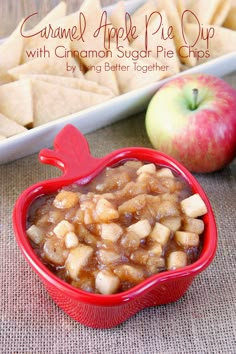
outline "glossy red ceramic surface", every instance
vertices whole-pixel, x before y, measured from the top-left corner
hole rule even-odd
[[[37,183],[24,191],[18,199],[14,207],[13,220],[14,229],[17,241],[24,256],[34,271],[38,274],[54,301],[69,315],[74,319],[85,325],[95,328],[107,328],[115,326],[126,320],[138,311],[146,307],[164,304],[175,301],[185,293],[196,275],[204,270],[212,261],[216,252],[217,240],[217,231],[213,212],[207,196],[195,178],[180,163],[160,152],[150,149],[138,147],[119,149],[102,158],[95,158],[90,155],[88,144],[83,135],[72,125],[67,125],[58,135],[55,140],[55,150],[44,149],[40,152],[39,157],[40,161],[60,168],[64,172],[61,177]],[[107,166],[111,166],[126,159],[135,159],[169,167],[184,178],[192,186],[193,193],[199,193],[207,206],[208,212],[204,217],[205,229],[203,236],[203,247],[200,258],[193,264],[177,270],[163,272],[152,276],[136,286],[127,291],[112,295],[91,294],[73,287],[69,284],[59,279],[44,266],[34,252],[28,240],[26,233],[26,220],[29,207],[38,196],[54,192],[63,186],[76,182],[84,184],[88,182],[103,170]]]

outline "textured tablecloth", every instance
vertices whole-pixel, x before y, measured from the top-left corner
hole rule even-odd
[[[97,354],[191,354],[236,353],[236,213],[236,161],[221,171],[206,175],[201,174],[195,175],[207,193],[215,213],[219,235],[218,251],[212,265],[197,277],[185,295],[178,302],[143,310],[116,328],[99,330],[88,328],[74,321],[58,308],[48,295],[38,278],[25,261],[15,241],[12,225],[12,209],[17,198],[22,191],[35,182],[59,176],[60,172],[54,168],[39,163],[37,154],[0,166],[0,330],[0,353],[29,354],[33,353],[62,354],[66,353]],[[100,157],[118,148],[129,146],[142,146],[151,147],[144,129],[144,113],[129,118],[95,132],[87,135],[92,154]],[[236,88],[236,73],[224,78]]]

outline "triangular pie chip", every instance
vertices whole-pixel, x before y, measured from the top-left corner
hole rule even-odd
[[[78,26],[79,16],[79,11],[75,11],[65,16],[59,17],[61,18],[56,18],[52,21],[50,21],[50,27],[55,30],[55,29],[59,29],[59,26],[62,30],[66,29],[70,29],[74,26],[80,27]],[[77,32],[73,34],[75,35],[75,36],[80,34]],[[65,37],[61,38],[63,39],[64,38],[65,40]],[[34,31],[35,33],[35,28]],[[38,28],[38,25],[37,26]],[[64,34],[64,31],[63,32]],[[71,34],[71,31],[70,32]]]
[[[86,22],[86,29],[84,33],[83,40],[77,41],[71,41],[71,49],[81,51],[87,51],[87,54],[80,58],[86,67],[97,64],[101,59],[105,57],[108,48],[104,48],[104,40],[103,31],[95,33],[98,27],[99,27],[99,23],[103,13],[99,0],[87,0],[82,3],[79,12],[85,16]]]
[[[122,65],[128,68],[126,70],[117,70],[115,73],[118,81],[119,89],[121,93],[126,93],[133,90],[140,88],[163,79],[164,78],[171,75],[168,71],[164,71],[156,69],[159,63],[160,68],[164,66],[159,62],[155,59],[150,57],[145,59],[139,59],[134,64],[131,58],[122,58]],[[120,61],[118,59],[114,59],[112,63],[115,65],[119,65]],[[137,69],[140,68],[140,70]]]
[[[21,80],[2,85],[0,87],[0,112],[7,117],[12,120],[23,126],[30,126],[33,121],[33,112],[32,93],[31,84],[29,80]]]
[[[42,81],[38,80],[32,80],[33,95],[34,107],[34,127],[38,126],[62,117],[75,113],[103,102],[109,99],[109,96],[100,95],[93,93],[89,93],[85,91],[67,88]]]
[[[209,1],[203,0],[197,0],[199,1],[193,0],[189,0],[188,3],[187,9],[193,13],[193,15],[189,13],[188,16],[188,22],[192,23],[196,23],[196,17],[200,23],[203,24],[210,24],[212,20],[215,10],[221,0],[207,0]]]
[[[210,25],[206,25],[202,27],[205,32],[207,28],[208,29],[213,28],[215,32],[213,36],[208,40],[209,46],[209,50],[210,58],[200,58],[198,62],[199,64],[207,61],[221,56],[231,52],[235,51],[236,45],[236,32],[232,30],[226,28],[215,26]],[[192,24],[185,24],[185,30],[189,39],[190,43],[195,43],[199,30],[198,25]],[[207,41],[198,39],[196,46],[197,46],[198,50],[205,51],[207,50]]]
[[[225,1],[221,1],[214,14],[212,19],[211,24],[219,26],[223,25],[223,24],[227,17],[228,13],[230,13],[231,9],[231,1],[229,0],[223,0]]]
[[[125,16],[126,12],[125,9],[125,5],[124,1],[120,1],[115,4],[111,13],[109,16],[111,22],[113,27],[118,29],[119,28],[125,28]],[[126,39],[122,42],[127,45],[129,44],[129,43],[128,39]]]
[[[181,17],[185,9],[184,2],[183,0],[176,0],[176,6],[180,17]]]
[[[182,32],[181,19],[178,12],[176,5],[173,0],[158,0],[158,3],[157,1],[159,11],[164,10],[165,10],[167,16],[168,22],[170,26],[173,26],[174,32],[174,39],[177,52],[179,56],[179,60],[184,64],[191,67],[196,65],[196,58],[189,54],[188,45],[184,40]]]
[[[230,9],[230,0],[202,0],[194,1],[196,0],[192,0],[188,2],[188,4],[187,9],[191,11],[194,15],[189,14],[188,17],[188,22],[197,24],[196,23],[196,17],[200,24],[205,24],[222,25]]]
[[[21,57],[23,48],[23,38],[20,34],[20,28],[22,24],[22,22],[21,22],[13,33],[6,39],[4,43],[0,45],[0,84],[6,83],[12,81],[11,78],[7,72],[10,69],[20,64]]]
[[[83,79],[67,77],[62,76],[50,75],[41,75],[33,74],[31,75],[24,75],[20,76],[20,79],[24,79],[24,78],[40,80],[46,82],[74,89],[78,89],[89,92],[107,96],[111,97],[115,96],[114,95],[110,89],[106,86],[102,86],[97,83],[97,82],[88,80],[83,78]]]
[[[180,64],[176,50],[174,40],[172,39],[163,40],[159,31],[155,33],[157,29],[157,24],[160,20],[160,15],[153,15],[150,21],[148,26],[148,30],[152,35],[149,36],[147,43],[147,50],[150,50],[153,57],[158,59],[164,64],[169,66],[169,71],[171,71],[173,75],[180,71]],[[138,38],[133,41],[131,45],[133,47],[141,50],[145,50],[145,44],[146,28],[139,34]],[[164,28],[168,28],[169,26],[166,14],[163,9],[160,13],[162,20],[162,24]],[[166,58],[164,55],[164,49],[157,54],[157,46],[161,48],[165,48],[165,51],[173,52],[173,56]]]
[[[145,18],[147,15],[147,20],[151,14],[156,11],[157,11],[157,4],[156,0],[149,0],[146,2],[137,9],[132,15],[132,22],[135,27],[136,25],[136,29],[135,34],[137,37],[145,28]]]
[[[223,24],[224,27],[234,30],[236,30],[236,6],[232,6],[226,18],[224,23]]]
[[[2,114],[0,112],[0,135],[7,137],[13,136],[21,133],[26,131],[28,130],[14,121],[8,118]]]
[[[66,16],[67,8],[67,4],[63,1],[61,1],[58,5],[53,8],[47,15],[43,17],[41,21],[33,28],[34,32],[37,30],[41,30],[44,27],[60,19],[65,16]]]
[[[8,71],[8,72],[14,79],[18,79],[21,75],[36,74],[44,74],[57,75],[71,77],[83,77],[83,74],[80,69],[81,69],[77,62],[74,58],[67,59],[57,59],[53,58],[49,59],[45,58],[38,58],[18,66]],[[74,73],[70,70],[69,72],[67,69],[68,65],[76,67]]]
[[[103,60],[95,66],[101,68],[101,72],[100,69],[97,73],[96,69],[94,69],[90,70],[85,73],[85,78],[91,81],[97,82],[100,85],[108,87],[113,93],[115,95],[119,95],[119,88],[117,82],[116,76],[114,72],[111,68],[112,68],[112,63],[108,60]],[[106,69],[107,66],[107,71]]]

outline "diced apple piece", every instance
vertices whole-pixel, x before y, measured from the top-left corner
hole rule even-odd
[[[29,227],[26,232],[28,236],[31,240],[32,241],[36,244],[41,244],[39,243],[43,240],[44,234],[43,230],[37,226],[35,225],[33,225]]]
[[[150,179],[150,174],[146,173],[147,172],[143,172],[139,174],[137,178],[137,182],[140,183],[148,184]]]
[[[146,164],[140,167],[137,171],[137,175],[141,175],[139,174],[144,173],[155,174],[156,170],[156,168],[155,164],[151,163],[150,164]]]
[[[177,184],[175,178],[171,177],[163,177],[165,178],[161,178],[160,181],[163,188],[164,186],[165,190],[167,190],[169,194],[173,194],[176,190],[176,186]]]
[[[147,265],[149,270],[156,272],[158,271],[158,268],[164,268],[165,266],[165,258],[163,257],[150,257],[148,260]]]
[[[93,210],[91,209],[85,209],[84,212],[84,224],[87,225],[94,223]]]
[[[187,256],[185,252],[181,251],[174,251],[170,253],[167,259],[167,268],[168,270],[172,270],[176,269],[181,268],[187,265]]]
[[[142,166],[142,162],[141,161],[133,160],[128,160],[128,161],[124,163],[124,167],[132,168],[133,169],[137,169]]]
[[[71,281],[71,285],[87,292],[92,293],[94,292],[95,280],[93,277],[79,277],[78,280],[73,280]]]
[[[74,220],[76,223],[80,224],[84,222],[84,210],[83,210],[80,208],[78,208],[75,215]]]
[[[174,216],[179,216],[180,214],[178,203],[170,201],[171,200],[163,200],[159,206],[157,211],[157,215],[158,219],[161,219],[165,217]]]
[[[78,224],[76,229],[79,240],[82,241],[87,244],[93,247],[96,247],[97,243],[97,239],[95,235],[94,235],[82,224]]]
[[[64,219],[64,214],[62,210],[50,210],[48,216],[48,222],[55,224],[59,223],[60,221]]]
[[[121,256],[117,253],[116,252],[104,249],[100,249],[97,254],[97,259],[98,257],[99,262],[105,265],[108,265],[116,263],[120,261]]]
[[[156,222],[154,227],[150,234],[149,238],[153,241],[160,243],[163,246],[165,246],[167,243],[169,239],[171,231],[167,226],[160,224],[162,223]]]
[[[203,215],[207,213],[207,209],[205,204],[199,194],[195,194],[185,199],[180,202],[182,210],[187,216],[195,218]]]
[[[89,199],[85,199],[84,200],[82,195],[81,200],[80,209],[78,209],[75,215],[76,221],[80,222],[81,221],[78,220],[82,218],[81,222],[85,224],[87,225],[91,224],[95,222],[95,203]],[[88,196],[86,197],[88,198]]]
[[[115,199],[115,195],[109,192],[107,193],[105,193],[101,195],[100,194],[98,195],[94,195],[97,196],[99,199],[102,198],[110,200],[114,200]]]
[[[180,231],[176,231],[175,234],[175,238],[176,242],[187,248],[192,247],[197,247],[199,244],[199,235],[195,233],[189,232]]]
[[[123,230],[121,226],[115,223],[111,223],[107,224],[103,223],[102,225],[101,223],[101,238],[107,240],[109,240],[115,242],[119,239],[123,232]]]
[[[114,190],[121,189],[130,181],[130,177],[128,173],[124,170],[123,166],[121,166],[116,169],[110,168],[111,167],[106,168],[106,175],[103,181],[103,183],[99,184],[96,186],[96,190],[100,192],[108,192]]]
[[[174,178],[174,176],[171,170],[172,169],[166,168],[159,168],[161,169],[157,170],[156,175],[158,177],[165,177]]]
[[[77,193],[70,191],[63,190],[58,193],[53,202],[53,204],[56,208],[63,209],[71,208],[75,206],[79,201],[79,196]]]
[[[152,196],[154,195],[146,195],[147,205],[146,211],[147,210],[152,213],[152,215],[154,219],[155,222],[156,218],[158,211],[160,204],[160,196],[158,195]],[[148,219],[150,218],[145,218]]]
[[[204,224],[203,220],[199,219],[192,218],[188,217],[186,217],[185,219],[184,217],[182,228],[183,231],[191,232],[199,234],[199,235],[203,233],[204,229]]]
[[[161,196],[161,201],[168,201],[174,203],[178,203],[178,198],[177,194],[173,193],[163,193]]]
[[[168,191],[168,189],[163,185],[162,180],[159,179],[154,175],[150,176],[149,177],[149,178],[147,182],[146,182],[148,185],[148,192],[154,194],[162,195],[163,193],[167,193]]]
[[[91,195],[89,198],[89,195],[85,195],[81,197],[81,202],[80,207],[82,210],[86,210],[89,209],[87,210],[93,209],[95,208],[95,204],[93,200],[91,200]]]
[[[111,203],[107,200],[103,198],[101,198],[97,203],[96,207],[96,211],[97,215],[101,221],[103,221],[107,222],[111,220],[114,220],[119,218],[119,214],[117,210],[115,208],[112,203]]]
[[[138,249],[132,253],[130,257],[130,258],[134,263],[143,264],[141,265],[146,265],[149,257],[149,254],[147,250],[142,249]]]
[[[162,253],[162,247],[160,243],[157,243],[151,247],[148,251],[148,254],[151,256],[160,257]]]
[[[65,236],[66,234],[71,231],[73,232],[74,230],[74,225],[69,222],[66,220],[62,220],[54,227],[53,231],[56,236],[60,238],[66,237]]]
[[[114,273],[121,278],[122,278],[122,280],[133,282],[137,282],[137,283],[143,280],[144,279],[144,275],[143,270],[137,267],[126,264],[122,264],[124,265],[119,265],[119,266],[115,268]]]
[[[48,238],[44,244],[43,248],[46,259],[55,265],[60,265],[60,266],[64,265],[66,257],[66,253],[61,241],[63,240],[59,240],[54,237],[54,238],[49,239]]]
[[[107,270],[103,270],[99,272],[96,277],[95,284],[96,289],[102,294],[106,295],[113,294],[117,291],[120,284],[120,282],[119,277],[112,273],[111,271]]]
[[[136,233],[140,238],[141,239],[145,238],[146,237],[150,234],[151,230],[151,226],[148,220],[147,219],[143,219],[134,224],[130,225],[127,229],[127,231],[131,231]]]
[[[42,214],[40,218],[37,220],[36,219],[35,225],[38,227],[44,227],[46,223],[47,224],[49,221],[48,214]]]
[[[174,217],[167,217],[160,220],[161,224],[165,225],[167,227],[172,231],[174,232],[180,229],[181,227],[181,217],[177,216],[172,216]]]
[[[73,232],[72,231],[68,232],[65,236],[65,244],[66,248],[70,249],[71,248],[77,247],[79,243],[79,241],[77,235]]]
[[[114,192],[114,195],[118,198],[124,198],[126,201],[128,197],[129,198],[135,197],[135,196],[147,193],[147,188],[145,183],[137,183],[132,181],[128,183],[123,188]]]
[[[92,233],[88,232],[84,237],[84,242],[89,245],[95,247],[96,247],[97,243],[97,239]]]
[[[131,231],[129,231],[122,237],[121,241],[121,245],[127,249],[131,249],[134,250],[138,248],[140,244],[140,237],[135,233]]]
[[[78,208],[71,208],[69,209],[68,209],[63,213],[64,217],[64,219],[70,221],[70,222],[74,222],[74,218],[75,219]]]
[[[89,246],[81,244],[80,243],[77,247],[70,250],[68,257],[65,263],[66,269],[68,272],[71,278],[76,280],[82,268],[86,266],[88,263],[89,259],[93,253],[93,248]]]
[[[146,196],[144,195],[138,195],[126,201],[120,205],[118,209],[120,213],[133,213],[144,208],[146,204]]]

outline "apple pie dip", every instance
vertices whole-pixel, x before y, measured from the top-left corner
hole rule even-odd
[[[207,213],[207,208],[199,194],[194,194],[186,181],[169,168],[134,160],[129,160],[118,165],[106,168],[88,184],[84,185],[77,183],[64,187],[52,195],[40,196],[34,201],[29,210],[26,224],[28,238],[34,250],[43,263],[57,276],[75,287],[88,292],[107,295],[125,291],[136,285],[149,277],[161,272],[173,270],[184,267],[196,261],[199,257],[202,245],[202,234],[204,230],[204,223],[201,216]]]

